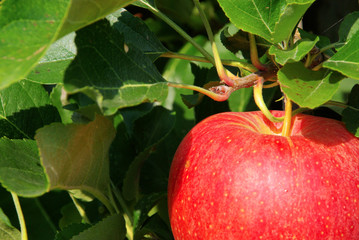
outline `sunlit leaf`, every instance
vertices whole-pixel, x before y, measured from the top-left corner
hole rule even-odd
[[[359,41],[359,30],[356,34],[352,36],[348,42],[344,46],[340,48],[340,50],[323,64],[324,67],[329,68],[333,70],[335,70],[351,78],[358,79],[359,79],[359,47],[358,49]]]
[[[233,24],[244,31],[252,33],[262,37],[272,43],[277,43],[288,38],[291,34],[294,28],[307,9],[315,0],[274,0],[270,1],[256,0],[218,0],[222,8]]]
[[[269,52],[268,53],[275,56],[275,59],[278,63],[283,65],[288,62],[297,62],[301,60],[306,54],[312,50],[315,45],[319,40],[318,36],[314,41],[306,40],[305,39],[297,41],[294,45],[294,46],[289,49],[284,50],[278,48],[273,45],[269,48]]]
[[[287,96],[301,107],[314,108],[319,106],[330,100],[338,88],[339,86],[339,82],[343,77],[343,76],[335,72],[325,69],[318,71],[313,71],[305,68],[303,63],[298,62],[296,63],[289,63],[284,66],[278,73],[278,79],[281,85],[281,89]]]

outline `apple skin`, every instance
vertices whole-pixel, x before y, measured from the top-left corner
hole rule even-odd
[[[212,239],[241,240],[261,239],[268,240],[291,239],[321,240],[336,239],[359,240],[359,140],[345,129],[342,123],[335,120],[301,114],[296,115],[292,120],[292,131],[289,137],[280,136],[281,123],[273,123],[266,119],[261,112],[236,113],[232,112],[214,115],[197,124],[186,136],[179,146],[174,157],[169,175],[168,196],[169,215],[174,238],[178,240]],[[283,116],[283,111],[271,111],[274,116]]]

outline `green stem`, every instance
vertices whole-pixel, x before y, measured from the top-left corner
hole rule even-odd
[[[257,84],[253,86],[253,93],[255,102],[258,107],[261,111],[270,121],[275,122],[282,122],[284,119],[284,117],[278,118],[273,116],[268,109],[264,101],[262,92],[263,84],[264,80],[263,77],[259,77],[257,81]]]
[[[50,227],[55,234],[58,230],[55,225],[46,211],[43,207],[39,199],[37,198],[35,198],[35,203],[46,220],[46,221],[50,226]]]
[[[191,61],[202,62],[209,63],[211,62],[207,59],[203,57],[190,55],[172,52],[167,52],[162,54],[161,53],[160,57],[173,58],[186,60]],[[251,64],[246,62],[231,60],[222,60],[222,63],[227,66],[237,67],[238,68],[247,70],[251,72],[255,72],[258,70]]]
[[[133,234],[134,228],[133,230],[134,219],[132,214],[129,208],[126,203],[121,194],[111,180],[111,187],[112,191],[110,192],[113,192],[122,209],[124,213],[123,215],[126,223],[127,235],[129,239],[130,240],[131,240],[134,238]],[[112,193],[111,194],[112,196]]]
[[[255,36],[250,33],[249,33],[250,51],[250,56],[252,64],[259,70],[263,70],[263,71],[267,70],[267,67],[260,62],[258,56],[257,46],[256,45]]]
[[[199,0],[193,0],[194,3],[199,12],[202,21],[206,30],[209,40],[211,44],[212,50],[214,57],[215,65],[217,72],[218,75],[221,80],[229,86],[234,86],[234,81],[232,80],[238,78],[229,71],[225,69],[223,65],[216,45],[213,33],[207,18],[200,4]]]
[[[91,224],[91,223],[88,218],[84,209],[77,199],[69,192],[69,194],[77,210],[85,223]]]
[[[164,14],[149,4],[145,2],[143,2],[148,8],[152,13],[161,19],[165,22],[171,27],[185,39],[189,42],[196,48],[197,48],[206,59],[214,65],[216,63],[215,62],[212,56],[201,46],[196,42],[195,42],[193,38],[188,35],[185,31],[169,18]]]
[[[28,240],[26,225],[23,213],[21,207],[19,199],[17,195],[13,192],[11,192],[11,193],[15,207],[18,217],[20,225],[21,235],[21,240]]]

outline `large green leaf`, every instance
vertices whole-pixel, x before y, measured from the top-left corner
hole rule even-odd
[[[260,36],[272,43],[277,43],[288,38],[291,34],[294,28],[307,9],[315,0],[273,0],[269,1],[259,0],[218,0],[222,8],[233,24],[244,31],[252,33]]]
[[[351,78],[358,79],[359,79],[359,47],[358,49],[359,43],[359,31],[357,31],[344,46],[340,48],[340,50],[323,64],[324,67],[329,68],[333,70],[335,70]]]
[[[133,45],[125,44],[122,35],[116,28],[112,27],[108,21],[104,20],[96,23],[79,31],[75,40],[78,48],[78,54],[67,70],[64,81],[64,85],[66,90],[71,93],[83,92],[95,101],[106,115],[114,114],[118,109],[137,105],[144,102],[163,101],[167,94],[167,84],[155,67],[150,59],[140,50]]]
[[[34,83],[24,80],[21,81],[16,83],[7,88],[0,91],[0,97],[1,101],[0,110],[0,137],[5,136],[12,139],[19,138],[33,138],[37,129],[53,122],[61,120],[55,107],[51,106],[51,103],[48,94],[40,84]]]
[[[318,36],[314,41],[306,40],[300,40],[295,43],[294,46],[289,49],[284,50],[277,47],[273,45],[269,48],[269,54],[274,55],[275,57],[276,62],[277,62],[283,65],[288,62],[297,62],[301,60],[315,45],[319,40]]]
[[[57,0],[50,1],[44,0],[8,0],[1,3],[0,14],[0,88],[3,88],[25,77],[38,62],[45,53],[48,47],[57,39],[65,35],[100,19],[112,12],[133,2],[133,0]]]
[[[325,69],[318,71],[313,71],[308,69],[304,67],[304,64],[300,62],[294,63],[288,63],[282,68],[278,72],[278,79],[281,85],[282,91],[292,100],[302,107],[315,108],[321,105],[330,100],[338,88],[339,86],[339,82],[343,77],[339,74],[335,72]]]
[[[115,134],[115,130],[111,121],[102,116],[97,116],[95,120],[87,124],[73,124],[65,125],[57,123],[52,124],[38,130],[35,138],[38,144],[42,163],[45,168],[51,184],[51,189],[78,189],[86,191],[92,194],[101,200],[107,195],[110,178],[109,177],[109,170],[108,151]]]
[[[48,180],[43,169],[40,164],[40,160],[37,146],[35,141],[31,140],[13,140],[2,138],[0,141],[0,182],[8,191],[12,191],[21,196],[32,197],[41,195],[45,193],[49,186]]]

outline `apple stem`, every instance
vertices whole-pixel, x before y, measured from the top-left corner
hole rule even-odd
[[[259,61],[257,48],[254,34],[248,33],[249,34],[250,52],[250,56],[252,64],[259,70],[264,71],[268,70],[267,69],[267,66],[264,65]]]
[[[292,103],[290,99],[289,99],[286,95],[284,99],[285,103],[285,114],[282,129],[282,136],[289,137],[291,133],[291,128],[292,110]]]
[[[167,85],[171,87],[181,88],[193,90],[205,95],[216,101],[226,101],[234,90],[234,88],[224,85],[214,86],[209,88],[209,90],[194,85],[179,83],[172,82],[168,82]]]
[[[253,93],[255,102],[258,107],[261,111],[270,121],[275,122],[282,122],[284,119],[284,117],[279,117],[281,118],[275,117],[273,116],[268,109],[265,103],[263,98],[262,91],[264,80],[263,76],[259,76],[257,82],[257,84],[253,86]]]

